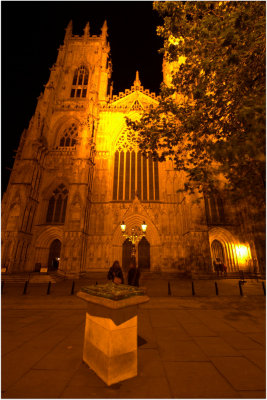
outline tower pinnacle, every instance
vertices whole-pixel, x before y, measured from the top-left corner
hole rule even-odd
[[[101,29],[102,34],[100,35],[104,38],[108,37],[107,36],[107,29],[108,31],[107,25],[107,21],[105,20],[103,25]]]
[[[72,19],[67,26],[65,35],[65,39],[64,39],[65,41],[69,39],[72,35]]]
[[[84,29],[84,37],[88,37],[90,34],[90,28],[89,23],[88,21]]]
[[[134,86],[139,87],[141,86],[141,82],[139,78],[139,71],[136,71],[136,75],[134,83]]]

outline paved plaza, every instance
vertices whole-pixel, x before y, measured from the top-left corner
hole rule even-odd
[[[237,280],[218,280],[219,296],[215,294],[214,281],[194,281],[195,296],[192,296],[192,281],[155,279],[141,282],[148,290],[150,301],[140,306],[138,314],[138,376],[109,387],[86,365],[82,361],[83,340],[86,304],[82,300],[71,294],[72,281],[62,281],[51,285],[51,294],[47,295],[47,284],[30,284],[23,296],[23,284],[4,284],[2,301],[2,398],[201,398],[265,398],[265,298],[261,281],[252,280],[245,284],[241,297]],[[91,282],[83,280],[75,282],[75,292],[81,286],[94,281],[92,278]],[[168,295],[168,281],[170,285],[171,295]]]

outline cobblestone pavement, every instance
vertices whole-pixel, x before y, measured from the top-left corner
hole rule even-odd
[[[192,296],[191,281],[170,281],[170,285],[172,296],[168,296],[168,281],[156,280],[146,283],[151,300],[139,307],[138,320],[138,376],[108,387],[82,361],[82,353],[86,303],[71,294],[72,281],[66,281],[52,285],[50,295],[46,295],[47,285],[30,285],[26,295],[22,295],[23,285],[5,284],[2,299],[2,398],[200,398],[265,398],[265,300],[261,282],[249,282],[244,285],[244,296],[240,296],[238,281],[218,281],[219,296],[215,296],[214,281],[195,281],[195,296]],[[75,282],[75,290],[90,281]]]

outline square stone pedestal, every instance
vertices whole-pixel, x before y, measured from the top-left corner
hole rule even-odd
[[[89,303],[86,314],[85,334],[84,338],[83,359],[108,386],[137,375],[137,316],[138,304],[149,301],[149,297],[142,295],[116,300],[92,295],[81,291],[76,295]]]

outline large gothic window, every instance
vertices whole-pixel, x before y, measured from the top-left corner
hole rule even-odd
[[[205,201],[205,205],[207,221],[208,224],[213,225],[224,224],[225,222],[225,218],[224,211],[223,202],[221,198],[218,194],[213,194],[215,195],[204,196]]]
[[[60,184],[54,191],[49,201],[48,207],[47,211],[46,222],[51,224],[56,223],[64,223],[65,219],[66,209],[68,197],[68,191],[65,186],[64,184]]]
[[[62,135],[61,136],[59,146],[62,147],[72,147],[76,145],[77,138],[78,134],[78,129],[75,123],[72,123],[71,126],[68,127],[64,130]]]
[[[150,157],[148,158],[142,154],[138,149],[136,133],[125,131],[118,140],[114,157],[114,169],[113,192],[113,200],[122,201],[134,200],[136,192],[140,200],[145,201],[152,201],[159,200],[159,187],[158,164]]]
[[[77,69],[76,69],[74,73],[72,85],[70,97],[80,98],[81,97],[85,98],[87,93],[88,79],[89,75],[87,67],[81,66]]]

